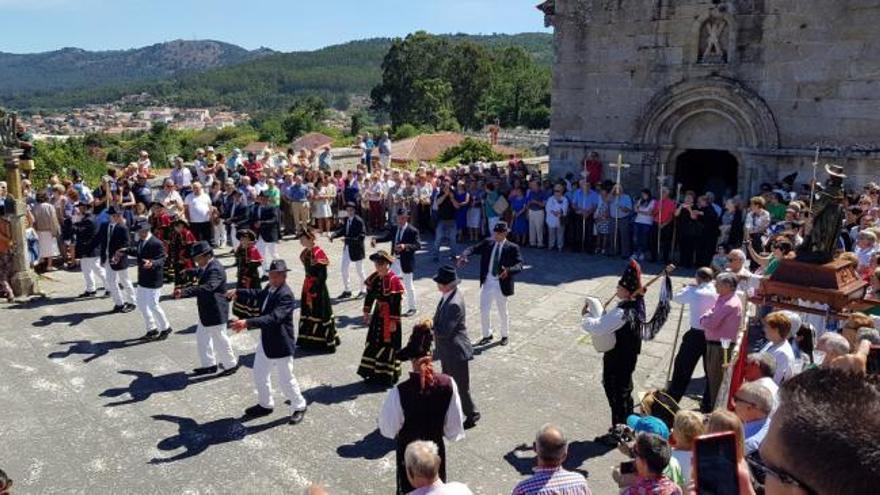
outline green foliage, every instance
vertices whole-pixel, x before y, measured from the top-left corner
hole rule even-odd
[[[537,64],[526,49],[512,45],[500,45],[489,49],[466,40],[449,39],[418,32],[404,38],[394,40],[382,64],[382,82],[371,91],[372,108],[389,114],[394,127],[407,123],[439,130],[456,130],[461,126],[474,129],[498,119],[506,126],[548,127],[549,123],[550,79],[549,68]]]
[[[35,141],[35,158],[36,166],[30,177],[36,190],[42,190],[46,185],[50,177],[55,174],[69,177],[72,171],[75,170],[82,174],[86,181],[91,184],[99,183],[101,175],[106,174],[107,166],[100,152],[91,151],[85,142],[85,138],[72,138],[65,140]]]
[[[467,137],[459,144],[444,151],[437,160],[442,163],[473,163],[482,158],[491,161],[503,160],[503,155],[494,151],[491,145],[485,141]]]
[[[399,126],[396,130],[393,135],[393,139],[396,141],[402,140],[414,137],[418,135],[419,131],[416,127],[408,123],[406,123]]]

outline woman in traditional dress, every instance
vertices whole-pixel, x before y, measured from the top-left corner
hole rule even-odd
[[[401,315],[401,303],[404,290],[402,282],[389,268],[395,259],[385,251],[381,250],[370,256],[370,260],[374,262],[376,271],[367,278],[365,283],[367,290],[364,305],[364,321],[369,327],[362,359],[357,373],[365,379],[391,386],[396,383],[400,375],[400,362],[397,355],[401,347],[400,319]]]
[[[326,283],[329,260],[326,254],[316,243],[316,236],[310,229],[305,228],[299,240],[304,248],[300,255],[300,259],[304,266],[306,274],[303,284],[301,296],[302,302],[297,343],[299,347],[334,352],[340,343],[340,339],[337,335],[331,300],[329,294]]]
[[[175,290],[197,285],[197,276],[194,271],[195,265],[191,255],[191,248],[198,241],[189,228],[186,220],[179,218],[172,222],[173,229],[169,243],[169,250],[170,260],[174,267],[174,282]]]
[[[236,289],[261,289],[259,269],[262,263],[262,257],[256,247],[256,234],[248,229],[238,230],[236,234],[239,244],[235,251],[235,255],[237,271]],[[233,307],[233,314],[240,319],[252,318],[260,316],[260,308],[255,298],[247,298],[255,301],[247,301],[236,298]]]

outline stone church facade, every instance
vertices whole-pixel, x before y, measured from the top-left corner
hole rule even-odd
[[[628,188],[657,187],[657,177],[665,170],[668,185],[682,182],[684,189],[711,190],[724,196],[755,193],[762,182],[773,182],[797,170],[797,184],[810,181],[817,146],[820,151],[819,162],[844,165],[852,186],[880,178],[880,0],[808,0],[549,0],[540,5],[553,28],[556,59],[553,75],[553,106],[550,137],[551,171],[555,176],[580,169],[586,152],[597,151],[605,164],[605,177],[614,179],[614,171],[606,165],[622,153],[625,162],[633,165],[623,171],[623,181]]]

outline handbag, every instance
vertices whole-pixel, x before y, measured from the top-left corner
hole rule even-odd
[[[509,207],[509,203],[504,196],[499,195],[498,199],[494,203],[492,207],[493,211],[495,211],[498,215],[502,215]]]

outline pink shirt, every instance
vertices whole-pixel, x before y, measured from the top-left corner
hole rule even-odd
[[[740,298],[734,293],[722,296],[719,296],[713,308],[702,317],[700,321],[705,331],[705,335],[706,341],[718,342],[722,339],[727,339],[735,341],[741,320],[742,309]]]

